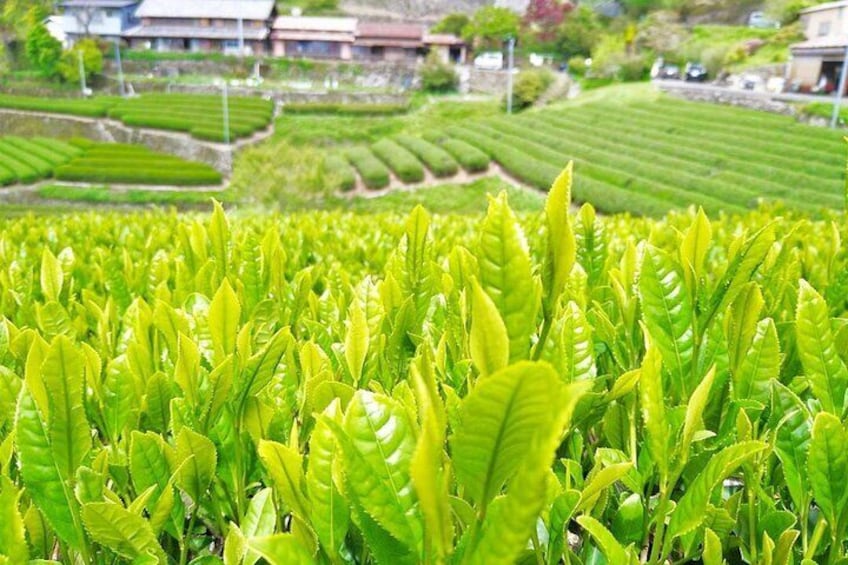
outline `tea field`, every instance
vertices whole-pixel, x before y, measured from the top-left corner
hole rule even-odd
[[[828,212],[820,221],[778,206],[711,220],[693,209],[656,219],[598,215],[589,204],[571,215],[571,170],[556,179],[543,211],[514,213],[505,194],[490,198],[486,216],[379,213],[226,214],[220,206],[203,215],[90,213],[0,220],[0,562],[211,564],[421,564],[843,563],[848,539],[848,434],[844,425],[848,384],[848,258],[844,217]]]
[[[103,183],[184,186],[217,185],[222,182],[222,174],[206,164],[188,161],[174,156],[153,151],[139,145],[108,143],[98,143],[82,138],[77,138],[67,141],[45,138],[28,139],[15,136],[2,136],[0,140],[0,186],[19,183],[29,184],[39,180],[52,177],[57,180],[92,183]]]
[[[0,108],[4,109],[66,114],[91,118],[113,118],[129,126],[185,132],[198,139],[219,142],[225,141],[223,103],[221,96],[216,95],[151,93],[129,98],[104,96],[87,99],[63,99],[0,94]],[[274,102],[262,98],[233,96],[228,98],[230,140],[248,137],[268,127],[274,115]]]

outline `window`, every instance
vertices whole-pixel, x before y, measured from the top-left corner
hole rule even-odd
[[[828,21],[823,21],[819,23],[818,30],[818,36],[826,36],[830,33],[831,27],[831,23],[828,19]]]

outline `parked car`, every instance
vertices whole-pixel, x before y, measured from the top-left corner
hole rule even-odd
[[[504,57],[502,52],[483,52],[474,59],[474,68],[481,70],[499,70],[503,69],[504,63]]]
[[[708,77],[708,73],[706,69],[702,64],[689,62],[685,67],[684,77],[687,82],[705,82]]]
[[[748,22],[748,26],[752,28],[764,29],[779,28],[781,23],[768,17],[765,12],[759,11],[754,11],[749,15]]]
[[[663,64],[659,69],[658,78],[664,80],[678,80],[681,78],[680,69],[679,65],[669,64]]]

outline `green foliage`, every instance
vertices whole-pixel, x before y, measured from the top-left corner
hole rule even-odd
[[[346,103],[306,102],[302,103],[287,103],[284,107],[285,114],[322,114],[360,116],[374,116],[403,114],[409,111],[408,106],[401,104],[366,104]]]
[[[516,76],[513,92],[513,105],[515,109],[520,110],[533,105],[545,92],[552,82],[552,78],[549,71],[545,70],[526,70],[521,72]]]
[[[432,92],[449,92],[457,89],[459,78],[454,69],[450,64],[442,62],[439,57],[438,53],[434,51],[427,58],[420,71],[423,91]]]
[[[466,27],[470,22],[469,16],[464,13],[458,12],[456,13],[452,13],[445,16],[431,28],[431,33],[441,33],[450,34],[458,36],[462,36]]]
[[[282,143],[265,143],[248,147],[237,153],[230,184],[234,192],[243,200],[285,207],[311,201],[324,195],[335,182],[344,183],[345,168],[334,169],[331,165],[322,166],[322,154],[313,148],[296,147]]]
[[[556,42],[557,49],[564,59],[569,59],[580,56],[585,59],[590,56],[601,35],[602,28],[595,11],[590,7],[581,5],[575,10],[567,14],[557,33]]]
[[[383,162],[375,156],[371,149],[364,147],[355,147],[346,151],[345,155],[348,160],[358,172],[362,178],[366,187],[370,189],[380,189],[388,186],[390,179],[390,174],[389,170]]]
[[[399,144],[403,146],[411,152],[437,177],[449,177],[454,175],[458,172],[459,166],[457,162],[451,154],[438,146],[423,139],[407,135],[399,135],[394,138]]]
[[[462,35],[468,42],[477,42],[484,46],[499,47],[510,36],[516,36],[520,26],[520,17],[513,11],[508,8],[495,6],[484,6],[475,12],[468,23],[463,29]]]
[[[80,80],[79,63],[80,54],[82,55],[83,67],[85,75],[88,80],[101,73],[103,69],[103,55],[96,41],[90,38],[85,38],[76,42],[72,48],[63,52],[57,69],[62,78],[68,82],[77,82]]]
[[[414,183],[424,181],[424,167],[415,155],[401,145],[387,138],[379,141],[371,146],[371,149],[376,156],[386,164],[399,179],[405,183]]]
[[[60,61],[62,57],[62,47],[60,42],[52,36],[44,25],[40,23],[31,27],[26,37],[26,41],[25,45],[27,58],[31,66],[39,72],[44,78],[52,78],[56,77],[60,67]]]

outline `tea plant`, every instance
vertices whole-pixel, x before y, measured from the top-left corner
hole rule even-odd
[[[69,216],[47,224],[33,216],[0,223],[0,563],[258,563],[541,563],[841,563],[846,561],[848,434],[844,423],[848,382],[848,290],[843,217],[813,222],[775,208],[711,221],[699,210],[655,220],[597,216],[590,205],[570,215],[571,168],[556,178],[542,217],[516,217],[504,195],[491,199],[485,220],[430,216],[419,207],[400,223],[397,215],[356,216],[337,213],[228,218],[218,205],[209,219],[162,214]]]

